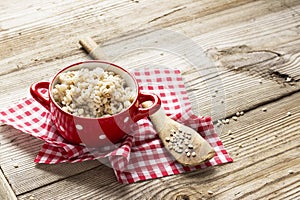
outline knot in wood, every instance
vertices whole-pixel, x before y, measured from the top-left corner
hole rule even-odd
[[[190,200],[189,196],[185,195],[178,195],[176,198],[176,200]]]

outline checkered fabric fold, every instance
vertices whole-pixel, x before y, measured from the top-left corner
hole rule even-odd
[[[26,97],[10,107],[0,111],[0,121],[44,141],[44,142],[34,161],[37,163],[53,164],[65,162],[79,162],[97,159],[103,163],[109,165],[114,171],[119,182],[124,183],[129,183],[192,171],[198,169],[230,162],[233,161],[227,152],[215,131],[210,117],[196,116],[192,113],[191,105],[188,99],[186,90],[179,70],[169,69],[156,69],[151,68],[136,70],[132,72],[135,76],[139,84],[142,91],[159,95],[162,101],[162,106],[166,114],[173,119],[190,127],[198,131],[211,146],[215,149],[216,153],[212,159],[195,167],[187,167],[177,163],[164,147],[155,130],[151,123],[148,119],[142,119],[134,126],[132,132],[121,144],[117,144],[114,148],[104,153],[100,152],[96,149],[92,149],[79,145],[70,144],[59,135],[56,128],[52,123],[50,113],[42,106],[30,97]]]

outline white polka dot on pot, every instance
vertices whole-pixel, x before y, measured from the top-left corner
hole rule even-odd
[[[76,129],[79,130],[83,130],[83,126],[79,124],[76,124]]]
[[[99,135],[99,139],[102,140],[106,139],[106,135]]]
[[[129,117],[127,117],[124,119],[124,123],[128,122],[129,121]]]
[[[65,129],[61,126],[59,126],[59,127],[61,131],[65,131]]]

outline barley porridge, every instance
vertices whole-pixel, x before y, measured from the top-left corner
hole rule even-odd
[[[123,78],[119,75],[111,71],[106,71],[99,67],[92,70],[85,68],[78,70],[63,72],[57,77],[57,81],[52,90],[52,94],[56,102],[61,106],[62,110],[77,116],[84,117],[90,117],[95,118],[109,116],[119,113],[131,105],[136,95],[134,89],[128,86]]]

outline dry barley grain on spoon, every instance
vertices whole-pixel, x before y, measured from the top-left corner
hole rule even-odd
[[[212,158],[215,154],[214,149],[209,145],[207,141],[202,138],[198,132],[191,128],[181,124],[173,120],[164,114],[164,110],[160,109],[149,117],[165,147],[176,160],[180,163],[187,166],[194,166],[206,161]],[[142,106],[146,108],[152,106],[152,101],[142,103]]]

